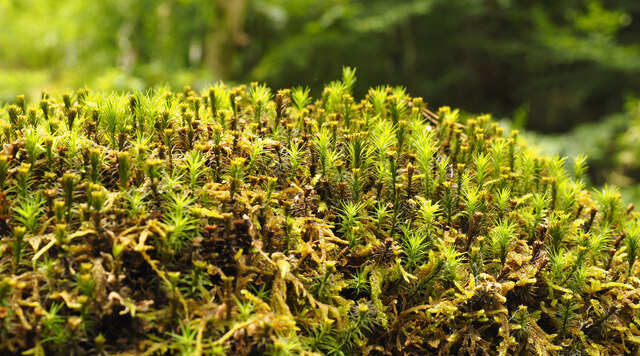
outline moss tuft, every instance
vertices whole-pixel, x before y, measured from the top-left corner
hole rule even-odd
[[[360,102],[352,97],[356,70],[345,69],[342,80],[330,83],[315,102],[303,87],[275,92],[260,83],[230,88],[222,83],[198,93],[188,87],[178,94],[166,91],[117,95],[84,90],[58,97],[47,94],[33,106],[22,96],[0,112],[2,151],[0,158],[0,348],[6,354],[179,354],[183,355],[250,354],[555,354],[565,352],[599,354],[633,354],[640,351],[638,258],[640,227],[637,214],[624,207],[617,188],[610,186],[594,193],[584,189],[585,156],[575,160],[569,175],[564,158],[539,156],[519,141],[517,131],[507,135],[487,116],[464,118],[447,106],[433,113],[422,99],[410,97],[401,87],[374,87]]]

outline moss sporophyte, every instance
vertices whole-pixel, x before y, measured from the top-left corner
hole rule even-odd
[[[45,93],[35,103],[22,96],[0,110],[0,343],[1,353],[34,355],[155,354],[205,355],[288,354],[634,354],[640,352],[640,280],[638,276],[640,237],[638,214],[623,206],[619,190],[611,185],[592,192],[585,187],[586,158],[543,157],[521,142],[516,131],[507,134],[487,116],[465,117],[448,106],[432,112],[421,98],[410,97],[402,87],[372,87],[363,99],[354,99],[355,70],[345,68],[342,79],[328,84],[316,100],[304,86],[275,92],[260,83],[230,88],[221,82],[198,93],[188,87],[178,94],[164,89],[122,94],[81,91],[59,95]]]

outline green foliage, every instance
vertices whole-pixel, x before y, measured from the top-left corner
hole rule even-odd
[[[201,152],[197,150],[193,150],[186,154],[185,155],[184,165],[186,169],[187,175],[191,189],[195,190],[196,185],[198,184],[202,177],[206,173],[205,159]]]
[[[456,102],[470,112],[494,112],[501,117],[516,117],[518,124],[544,131],[566,130],[581,122],[590,121],[619,110],[627,93],[640,90],[635,79],[639,70],[638,30],[634,21],[639,14],[635,1],[567,0],[551,2],[412,0],[342,0],[338,1],[308,0],[292,2],[287,0],[189,1],[110,0],[91,3],[75,0],[54,3],[44,0],[4,1],[0,6],[0,17],[4,26],[0,38],[0,81],[0,101],[7,102],[22,92],[35,99],[38,89],[45,87],[58,92],[84,84],[96,89],[138,90],[134,96],[144,93],[144,89],[167,83],[177,88],[187,84],[202,90],[213,80],[264,81],[276,88],[308,84],[311,93],[320,93],[323,83],[346,64],[341,80],[334,83],[343,88],[333,94],[367,94],[364,90],[381,82],[402,83],[412,92],[421,93],[435,102]],[[374,115],[401,108],[393,104],[385,109],[388,92],[381,86],[370,91]],[[307,86],[292,90],[292,106],[298,110],[309,105]],[[147,102],[141,100],[135,111],[146,120],[152,116]],[[83,116],[64,115],[64,125],[76,129]],[[229,100],[213,90],[213,101]],[[268,101],[262,93],[246,99]],[[259,117],[265,108],[258,104],[253,113]],[[86,20],[100,17],[110,16],[99,23]],[[72,102],[67,113],[77,110]],[[257,94],[267,87],[252,89]],[[92,102],[91,93],[85,99]]]
[[[43,203],[44,205],[44,200],[40,194],[35,194],[33,197],[25,198],[19,201],[17,205],[13,208],[15,221],[19,223],[23,227],[30,233],[35,233],[39,219],[44,210]]]
[[[516,239],[515,234],[516,226],[512,223],[505,221],[499,221],[496,225],[491,231],[491,240],[490,240],[494,257],[497,257],[500,263],[503,265],[506,263],[507,254],[507,250],[510,244]]]
[[[354,203],[349,201],[344,203],[343,204],[340,216],[340,228],[338,232],[342,233],[344,237],[352,247],[358,244],[361,239],[360,230],[360,226],[358,223],[361,217],[361,213],[365,207],[360,203]]]
[[[636,223],[632,223],[627,229],[627,233],[624,241],[626,249],[627,259],[629,265],[628,268],[628,275],[630,276],[633,270],[635,262],[638,258],[640,253],[640,226]]]
[[[405,265],[407,269],[411,270],[424,261],[427,256],[429,249],[427,237],[427,234],[412,229],[410,225],[401,226],[402,232],[402,249],[405,256]]]

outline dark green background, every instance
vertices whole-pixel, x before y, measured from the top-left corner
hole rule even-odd
[[[3,84],[0,93],[5,102],[21,91],[32,92],[43,87],[70,88],[84,85],[109,88],[148,87],[162,82],[177,86],[190,84],[200,87],[218,79],[242,82],[257,80],[278,88],[307,83],[314,89],[337,77],[343,64],[358,68],[357,94],[362,95],[368,87],[385,83],[405,85],[412,94],[422,96],[435,106],[450,105],[472,112],[491,112],[500,117],[528,117],[527,128],[548,132],[565,131],[582,122],[597,120],[607,114],[621,110],[626,97],[639,89],[640,39],[640,1],[556,0],[543,1],[479,0],[367,0],[163,0],[50,1],[42,0],[4,0],[0,6],[0,78]]]

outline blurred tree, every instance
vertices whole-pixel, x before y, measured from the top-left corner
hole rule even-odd
[[[535,1],[446,0],[364,1],[303,1],[300,7],[291,7],[287,0],[254,1],[247,31],[253,40],[246,51],[245,66],[252,69],[250,76],[282,87],[318,79],[318,85],[345,64],[357,67],[360,80],[368,85],[386,82],[405,85],[412,93],[418,93],[437,105],[453,102],[473,112],[492,112],[502,116],[511,116],[515,110],[530,107],[528,128],[550,131],[566,130],[580,122],[594,120],[607,113],[620,110],[625,92],[639,90],[637,78],[640,61],[638,41],[640,29],[630,27],[632,16],[640,11],[635,1],[602,2],[593,0]],[[254,38],[268,32],[271,40],[267,44]]]
[[[248,40],[247,35],[243,32],[247,1],[243,0],[228,1],[224,0],[218,0],[216,3],[216,9],[218,14],[217,23],[208,27],[207,42],[206,63],[208,67],[222,79],[227,80],[231,78],[232,66],[238,47],[246,45]]]

